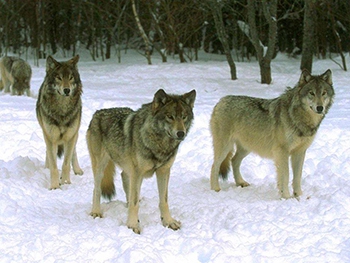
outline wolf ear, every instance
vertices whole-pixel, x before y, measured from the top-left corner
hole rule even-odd
[[[321,78],[330,85],[333,85],[332,78],[332,72],[329,68],[326,72],[321,75]]]
[[[55,69],[59,64],[60,66],[60,63],[56,61],[53,57],[49,55],[47,58],[46,63],[46,72],[50,72],[48,71]]]
[[[166,104],[166,103],[169,99],[168,95],[167,95],[163,89],[160,89],[155,93],[154,98],[152,104],[152,112],[155,113],[156,113],[161,106]]]
[[[310,73],[307,69],[304,69],[301,74],[299,81],[299,86],[303,86],[301,85],[305,84],[310,81],[312,77]]]
[[[76,66],[78,62],[80,57],[78,56],[80,55],[77,55],[68,61],[69,63],[74,65],[75,66]]]
[[[182,96],[184,99],[185,103],[189,105],[192,109],[194,106],[194,104],[196,96],[196,90],[193,90],[187,93]]]

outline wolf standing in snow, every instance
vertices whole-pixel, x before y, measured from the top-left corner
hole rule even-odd
[[[62,169],[61,184],[70,183],[70,167],[72,162],[73,169],[75,174],[83,175],[83,172],[79,165],[76,152],[76,144],[81,120],[82,104],[81,98],[82,90],[82,85],[77,66],[79,59],[78,55],[68,61],[63,62],[59,62],[50,56],[47,58],[46,67],[46,76],[40,88],[36,108],[37,118],[42,129],[46,145],[46,162],[45,166],[50,169],[51,183],[50,189],[56,189],[60,187],[60,180],[57,165],[57,156],[61,156],[64,151],[64,159]]]
[[[87,142],[90,155],[95,183],[91,216],[96,217],[102,217],[100,202],[101,195],[111,199],[115,193],[115,188],[113,179],[116,164],[122,169],[122,176],[123,186],[128,204],[128,213],[127,226],[137,233],[141,233],[138,217],[140,189],[143,179],[150,177],[156,172],[159,195],[159,206],[163,225],[177,231],[182,224],[171,216],[168,205],[168,186],[171,167],[175,159],[179,145],[185,138],[192,124],[194,103],[196,94],[195,90],[182,95],[169,95],[161,89],[155,93],[152,103],[145,104],[137,111],[127,108],[114,108],[98,110],[93,116],[87,132]]]
[[[25,92],[27,96],[30,96],[30,83],[32,74],[32,70],[30,66],[27,62],[20,58],[15,57],[5,56],[0,61],[1,80],[0,85],[0,91],[4,89],[5,93],[10,93],[10,91],[12,95],[23,95]]]
[[[328,70],[320,76],[314,76],[304,69],[298,83],[293,89],[287,89],[285,93],[274,99],[265,99],[242,96],[227,96],[221,99],[214,108],[211,118],[210,126],[213,139],[214,159],[211,171],[211,190],[220,191],[218,178],[219,174],[226,179],[231,163],[236,184],[243,187],[250,185],[242,177],[240,171],[241,162],[250,152],[254,152],[263,157],[273,159],[277,170],[277,184],[282,198],[290,198],[290,193],[288,188],[289,180],[289,159],[290,157],[293,174],[293,196],[297,198],[302,194],[301,185],[301,178],[305,152],[311,144],[322,121],[333,103],[334,91],[332,84],[332,72]],[[233,156],[233,145],[235,145],[235,152]]]

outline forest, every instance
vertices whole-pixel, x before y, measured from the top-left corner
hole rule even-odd
[[[165,63],[168,56],[174,56],[182,63],[197,60],[199,51],[225,55],[230,66],[232,79],[236,79],[235,62],[255,60],[259,61],[262,83],[270,83],[270,63],[278,52],[284,52],[292,57],[302,56],[300,69],[312,70],[312,58],[329,58],[335,55],[341,55],[343,63],[338,65],[346,71],[345,54],[350,51],[350,1],[337,0],[185,0],[36,0],[1,0],[0,5],[0,55],[11,53],[26,56],[29,52],[37,60],[58,52],[75,54],[78,48],[86,48],[91,55],[92,60],[116,59],[121,64],[124,51],[128,49],[135,49],[147,59],[148,64],[152,64],[152,54],[157,51]]]

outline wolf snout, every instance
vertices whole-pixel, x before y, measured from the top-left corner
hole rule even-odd
[[[68,88],[64,88],[64,90],[63,90],[65,95],[68,96],[70,95],[70,89]]]
[[[177,137],[177,139],[182,140],[183,140],[186,134],[184,131],[177,131],[176,135]]]
[[[317,106],[316,109],[317,113],[319,114],[323,113],[324,107],[322,106]]]

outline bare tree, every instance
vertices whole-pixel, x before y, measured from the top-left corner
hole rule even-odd
[[[259,37],[259,33],[257,27],[256,16],[258,1],[254,0],[248,0],[248,4],[247,6],[249,27],[250,39],[256,51],[258,60],[259,62],[261,79],[261,83],[266,84],[270,84],[272,80],[271,71],[271,62],[273,58],[275,53],[275,47],[277,32],[277,0],[261,0],[261,5],[264,17],[267,23],[268,27],[267,47],[263,45]]]
[[[313,0],[305,0],[304,13],[304,23],[303,34],[302,55],[300,69],[302,70],[307,69],[311,74],[312,70],[312,64],[314,52],[315,42],[315,22],[316,14],[315,1]]]
[[[228,35],[225,28],[224,21],[222,13],[222,3],[218,1],[213,1],[209,0],[208,2],[212,15],[214,19],[216,30],[218,37],[223,47],[226,58],[230,67],[231,79],[236,81],[237,77],[236,66],[230,49]]]
[[[144,30],[139,18],[135,3],[135,0],[131,0],[134,17],[136,21],[138,28],[143,39],[144,40],[146,57],[149,65],[151,65],[152,64],[151,59],[151,43],[147,35]]]

